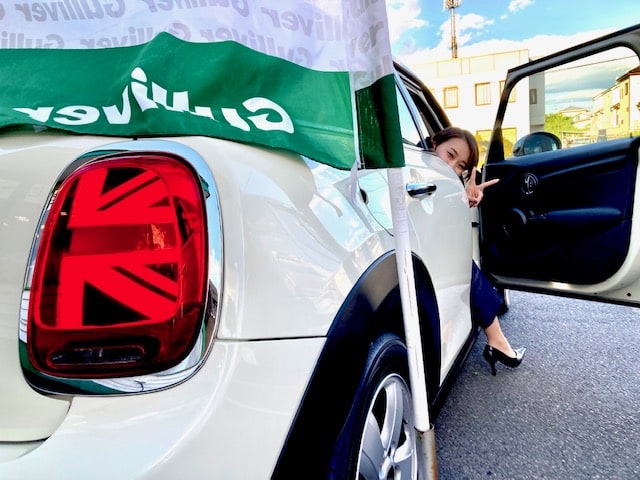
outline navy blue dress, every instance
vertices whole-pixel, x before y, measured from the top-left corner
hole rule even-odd
[[[470,290],[470,300],[472,320],[484,329],[491,325],[504,306],[504,298],[485,275],[474,261],[472,261],[472,276]]]

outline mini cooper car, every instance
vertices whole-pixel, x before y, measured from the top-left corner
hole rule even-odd
[[[416,478],[418,462],[404,328],[386,171],[379,169],[352,172],[336,169],[296,154],[204,136],[110,138],[23,127],[0,132],[0,479],[80,478],[236,478]],[[429,405],[434,416],[478,334],[468,307],[472,256],[501,288],[530,290],[637,305],[640,292],[640,215],[635,209],[640,141],[637,113],[640,97],[623,97],[601,109],[628,110],[634,123],[627,135],[613,140],[514,156],[506,150],[501,128],[508,123],[509,93],[518,85],[561,73],[567,64],[592,65],[583,59],[621,48],[638,65],[640,27],[634,27],[510,70],[482,175],[501,180],[487,191],[479,210],[468,209],[464,187],[453,171],[429,150],[429,137],[450,123],[424,82],[398,63],[395,78],[406,164],[403,171]],[[612,86],[640,96],[637,67],[612,78]]]

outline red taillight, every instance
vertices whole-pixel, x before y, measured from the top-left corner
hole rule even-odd
[[[180,362],[190,351],[199,332],[206,300],[207,268],[205,213],[200,183],[194,172],[181,161],[167,154],[114,155],[82,166],[63,181],[51,201],[50,208],[42,225],[31,285],[27,332],[27,344],[32,365],[39,370],[53,376],[98,378],[141,374],[166,369]]]

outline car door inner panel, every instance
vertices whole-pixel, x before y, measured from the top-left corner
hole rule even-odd
[[[626,258],[630,242],[634,195],[640,138],[636,137],[510,158],[504,161],[485,165],[486,179],[499,178],[501,182],[487,189],[480,208],[482,231],[482,263],[492,274],[578,284],[593,284],[606,280],[618,270]]]

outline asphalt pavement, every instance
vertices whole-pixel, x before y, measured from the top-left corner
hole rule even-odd
[[[436,454],[439,480],[489,479],[640,480],[640,309],[629,307],[512,291],[510,310],[500,318],[503,329],[514,347],[527,346],[524,362],[514,370],[499,365],[496,378],[491,376],[489,366],[481,356],[486,338],[481,334],[435,422]]]

